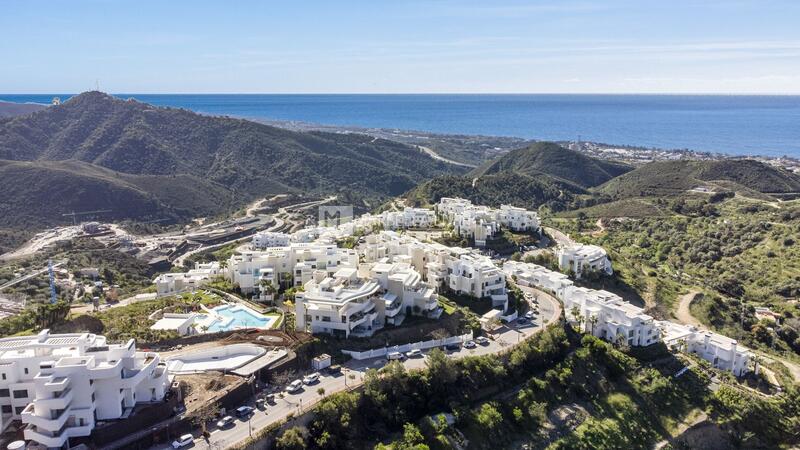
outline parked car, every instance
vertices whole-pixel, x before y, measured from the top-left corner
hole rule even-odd
[[[275,404],[275,394],[267,394],[265,397],[265,401],[270,404]]]
[[[402,360],[405,358],[403,354],[399,352],[389,352],[387,355],[387,360]]]
[[[445,349],[449,351],[458,351],[460,348],[460,344],[456,343],[452,343],[454,344],[449,344],[445,346]]]
[[[341,373],[343,368],[339,365],[330,365],[326,370],[329,375],[337,375]]]
[[[302,381],[304,384],[309,385],[316,383],[319,381],[320,375],[318,372],[316,372],[305,376]]]
[[[298,379],[291,382],[286,388],[286,392],[291,393],[295,393],[302,389],[303,385],[303,381]]]
[[[406,356],[409,358],[413,358],[422,357],[423,355],[420,349],[412,349],[406,353]]]
[[[468,341],[464,343],[464,347],[468,349],[471,349],[476,348],[476,343],[472,340],[468,340]]]
[[[532,311],[528,311],[525,315],[524,317],[530,320],[531,318],[532,320],[535,316],[535,313]]]
[[[266,400],[263,398],[257,398],[255,401],[256,407],[260,410],[262,410],[266,408],[266,404],[267,404]]]
[[[225,416],[216,423],[217,427],[220,428],[225,428],[232,425],[234,422],[234,418],[231,416]]]
[[[528,323],[529,321],[529,319],[525,317],[521,317],[517,319],[518,324],[519,324],[523,325]]]
[[[475,342],[479,344],[484,346],[489,345],[490,342],[489,339],[484,336],[479,336],[479,337],[475,339]]]
[[[235,412],[237,416],[237,417],[242,418],[249,416],[254,410],[255,409],[249,406],[242,406],[238,408],[237,408]]]
[[[189,446],[194,443],[193,442],[193,436],[190,434],[186,434],[182,435],[176,440],[172,442],[172,447],[176,449],[184,447]]]

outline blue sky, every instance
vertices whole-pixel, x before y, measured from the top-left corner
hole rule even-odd
[[[665,1],[625,0],[591,1],[507,1],[400,0],[259,2],[253,1],[116,1],[112,0],[24,1],[0,0],[0,93],[73,93],[93,88],[97,78],[103,91],[119,93],[414,93],[418,92],[607,93],[800,93],[800,0]]]

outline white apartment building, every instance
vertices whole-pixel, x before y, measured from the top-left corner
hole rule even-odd
[[[559,298],[564,298],[566,291],[574,285],[573,281],[566,275],[562,273],[549,270],[536,264],[513,261],[506,261],[502,268],[508,277],[515,279],[517,284],[530,287],[536,287],[548,290],[555,294]]]
[[[529,231],[540,232],[540,223],[538,213],[521,208],[502,204],[496,215],[497,219],[501,226],[509,229],[513,231]]]
[[[564,275],[533,264],[508,261],[502,266],[505,273],[516,278],[518,284],[550,290],[563,302],[566,316],[573,323],[577,322],[577,318],[573,316],[573,307],[577,308],[583,331],[612,342],[622,341],[630,346],[645,346],[660,341],[672,348],[694,353],[711,363],[714,367],[732,372],[738,377],[747,372],[751,351],[745,347],[739,346],[735,340],[707,331],[701,331],[693,327],[665,321],[655,321],[640,308],[626,302],[615,294],[600,290],[593,290],[574,286],[572,282]]]
[[[436,221],[435,213],[431,210],[423,208],[415,208],[407,207],[400,211],[385,211],[380,215],[384,228],[392,230],[396,229],[413,228],[425,228],[433,226]]]
[[[422,280],[422,276],[409,263],[379,263],[361,265],[369,271],[369,278],[377,281],[385,292],[383,298],[385,305],[385,314],[386,322],[393,325],[400,325],[407,315],[421,315],[426,317],[438,319],[443,311],[438,302],[438,296],[433,288]]]
[[[437,213],[444,219],[452,224],[456,233],[462,236],[473,238],[477,247],[482,247],[486,245],[487,240],[497,233],[501,227],[520,232],[525,231],[540,232],[540,221],[537,213],[509,205],[502,205],[500,209],[495,209],[484,206],[477,206],[464,199],[444,197],[436,206]]]
[[[373,280],[365,280],[358,277],[357,268],[340,268],[331,277],[321,271],[316,272],[313,278],[304,284],[304,291],[297,292],[295,297],[296,329],[313,333],[325,333],[347,338],[352,334],[360,336],[368,336],[384,326],[385,318],[385,300],[381,297],[382,291],[380,284]]]
[[[648,346],[660,340],[660,331],[652,317],[644,313],[642,309],[626,302],[620,297],[612,293],[602,290],[595,290],[578,287],[570,287],[567,291],[563,301],[567,317],[574,322],[578,319],[572,316],[572,308],[577,308],[581,317],[581,327],[583,331],[610,342],[624,343],[629,346]]]
[[[253,236],[251,245],[254,250],[261,250],[272,247],[284,247],[289,245],[291,236],[285,233],[265,231],[262,231],[257,233]]]
[[[311,280],[314,271],[321,270],[331,275],[342,267],[357,268],[358,264],[358,255],[355,250],[339,248],[334,244],[302,243],[292,243],[286,247],[269,248],[263,251],[247,251],[232,256],[229,260],[227,270],[227,276],[233,283],[238,284],[243,293],[252,293],[260,290],[262,280],[270,280],[275,288],[283,281],[292,280],[292,286],[300,286]]]
[[[0,404],[3,430],[13,419],[21,419],[25,425],[24,437],[45,447],[56,448],[65,446],[70,438],[89,436],[97,421],[119,419],[128,414],[137,403],[157,402],[162,401],[169,384],[166,367],[160,363],[159,354],[151,352],[137,352],[133,339],[124,344],[109,344],[103,336],[88,333],[78,334],[50,334],[48,329],[36,335],[0,339]]]
[[[447,287],[458,293],[480,298],[487,297],[492,299],[495,306],[507,307],[507,294],[505,286],[505,274],[487,257],[479,254],[471,249],[456,247],[448,247],[441,244],[422,242],[412,237],[399,235],[391,231],[385,231],[378,234],[367,236],[364,243],[358,247],[366,262],[384,262],[407,263],[422,276],[429,286],[436,290]]]
[[[595,245],[579,244],[573,244],[575,245],[559,246],[556,251],[556,255],[559,266],[562,270],[568,270],[574,273],[576,278],[580,278],[587,272],[596,272],[611,275],[613,272],[610,260],[604,248]]]
[[[709,362],[716,368],[730,371],[737,376],[741,376],[749,371],[749,361],[752,354],[748,347],[740,346],[736,340],[708,331],[700,330],[695,327],[660,320],[657,324],[662,333],[664,343],[670,347],[679,350],[695,354]]]
[[[155,278],[154,283],[156,286],[158,296],[166,296],[173,295],[185,292],[191,292],[201,287],[213,278],[222,275],[222,271],[218,262],[211,262],[207,263],[196,263],[194,269],[184,273],[164,273]]]
[[[507,297],[505,273],[491,262],[490,258],[476,254],[468,254],[447,262],[447,284],[449,288],[459,294],[466,294],[478,298],[490,297],[494,306],[502,306],[503,311],[507,310],[508,295]]]

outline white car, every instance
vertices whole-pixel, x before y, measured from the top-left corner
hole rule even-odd
[[[476,347],[476,343],[472,340],[468,340],[468,341],[464,343],[464,348],[471,349]]]
[[[302,381],[304,384],[309,385],[313,384],[319,381],[320,375],[319,373],[315,372],[304,377]]]
[[[390,360],[400,360],[404,359],[404,355],[402,353],[398,352],[391,352],[387,354],[387,359]]]
[[[479,336],[479,337],[475,339],[475,342],[481,345],[487,345],[490,343],[489,339],[483,336]]]
[[[303,380],[295,380],[289,384],[286,388],[286,392],[290,393],[294,393],[298,391],[302,388],[303,384]]]
[[[225,416],[216,423],[217,428],[221,428],[219,429],[225,428],[233,424],[235,419],[231,416]]]
[[[193,436],[190,434],[185,434],[181,436],[176,440],[172,442],[172,447],[176,449],[179,448],[185,447],[191,445],[193,442]]]
[[[406,357],[410,358],[414,358],[423,356],[421,350],[417,349],[412,349],[406,353]]]
[[[535,316],[535,313],[532,311],[528,311],[525,315],[524,317],[530,320],[531,318],[532,320]]]

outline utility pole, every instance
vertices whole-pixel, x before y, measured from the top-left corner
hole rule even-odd
[[[56,297],[55,280],[52,259],[49,259],[48,262],[49,288],[50,286],[50,303],[55,304],[57,300]]]

